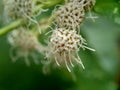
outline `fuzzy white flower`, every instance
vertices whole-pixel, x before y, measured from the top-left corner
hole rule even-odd
[[[31,53],[37,51],[38,53],[42,53],[42,52],[44,48],[39,42],[36,35],[31,31],[26,30],[26,29],[22,27],[20,28],[16,29],[18,30],[13,30],[8,36],[8,40],[11,46],[12,46],[10,52],[11,59],[15,62],[17,60],[22,57],[24,58],[27,65],[30,65],[29,58],[28,60],[29,56],[31,56],[36,64],[38,63],[37,57],[35,53]],[[16,53],[16,55],[13,54],[15,49]]]
[[[84,8],[83,9],[83,4],[80,3],[70,2],[60,7],[56,12],[57,18],[56,16],[55,23],[59,26],[57,27],[69,29],[70,31],[70,29],[73,30],[79,29],[80,26],[84,19],[85,15]]]
[[[71,1],[62,6],[59,7],[57,11],[55,9],[56,13],[55,11],[57,17],[55,19],[55,24],[57,24],[57,26],[61,28],[65,28],[71,30],[79,30],[81,25],[82,24],[85,17],[85,11],[89,11],[87,10],[91,11],[90,10],[95,4],[95,0],[71,0]],[[91,12],[89,18],[92,18],[93,19],[97,17],[93,17],[91,14]]]
[[[52,58],[50,59],[55,60],[56,64],[59,66],[67,67],[68,71],[71,72],[71,69],[69,68],[74,67],[74,63],[76,62],[80,64],[84,70],[84,68],[85,68],[78,54],[79,49],[81,48],[85,49],[86,48],[90,50],[95,51],[95,50],[90,48],[86,46],[86,42],[85,41],[80,35],[76,34],[76,31],[74,30],[67,30],[64,28],[56,28],[58,29],[54,30],[50,40],[49,48],[49,52],[46,57],[48,58]]]
[[[7,23],[8,22],[12,20],[20,19],[24,19],[28,21],[25,25],[27,26],[25,27],[29,27],[32,23],[36,24],[39,32],[41,33],[41,29],[37,20],[36,21],[36,16],[42,12],[44,12],[47,10],[44,10],[41,8],[35,12],[35,8],[37,7],[36,2],[38,1],[30,0],[4,0],[4,5],[5,9],[4,12],[7,19]]]

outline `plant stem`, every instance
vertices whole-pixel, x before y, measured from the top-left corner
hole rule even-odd
[[[0,36],[3,35],[4,35],[9,32],[15,28],[16,28],[23,23],[23,20],[21,19],[19,20],[17,20],[11,23],[7,26],[3,27],[5,28],[0,29]]]

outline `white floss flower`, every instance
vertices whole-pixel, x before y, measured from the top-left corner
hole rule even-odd
[[[59,26],[57,27],[64,28],[71,30],[74,30],[79,29],[80,25],[83,21],[85,16],[83,5],[78,3],[70,2],[71,3],[67,3],[66,5],[60,7],[56,12],[56,16],[57,16],[55,20],[55,23]]]
[[[24,58],[27,65],[31,65],[30,64],[28,57],[29,59],[29,55],[31,55],[31,57],[35,60],[33,61],[37,64],[39,63],[37,59],[37,56],[35,55],[36,54],[31,52],[37,51],[38,53],[42,53],[42,52],[44,48],[39,42],[36,35],[32,32],[27,30],[24,29],[26,28],[20,27],[22,28],[18,28],[18,29],[11,32],[8,37],[8,40],[12,47],[11,46],[10,55],[11,57],[14,62],[20,58],[21,57],[23,57]],[[16,49],[16,55],[13,54],[14,49]]]
[[[41,31],[38,21],[37,22],[36,17],[38,14],[42,14],[40,13],[47,10],[43,10],[41,7],[40,10],[35,14],[34,15],[34,11],[37,6],[35,1],[33,0],[4,0],[5,14],[6,15],[8,20],[7,21],[18,19],[25,19],[26,20],[27,18],[28,22],[27,24],[26,22],[27,27],[29,27],[31,23],[32,22],[36,24],[39,31],[41,34]]]
[[[55,60],[56,64],[59,66],[67,67],[68,71],[71,72],[71,69],[69,68],[74,67],[74,63],[76,62],[80,64],[84,70],[84,68],[85,68],[78,54],[79,49],[81,48],[85,49],[86,48],[90,50],[95,51],[95,50],[88,47],[86,45],[85,41],[80,35],[76,34],[76,31],[74,30],[67,30],[64,28],[59,28],[55,30],[54,30],[50,40],[49,48],[49,52],[47,56],[45,57],[49,58],[53,58],[51,59]]]

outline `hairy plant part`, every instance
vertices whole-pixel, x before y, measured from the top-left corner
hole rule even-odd
[[[94,22],[96,18],[99,18],[97,16],[93,16],[91,12],[91,10],[95,4],[96,2],[96,0],[66,0],[66,4],[71,3],[75,4],[74,5],[78,4],[83,7],[83,10],[85,14],[88,10],[88,16],[84,18],[89,18],[93,20]]]
[[[56,12],[56,16],[57,16],[55,20],[55,23],[59,26],[57,27],[64,28],[71,30],[75,30],[80,28],[80,26],[84,19],[85,15],[84,8],[83,9],[83,4],[76,3],[72,2],[70,2],[65,5],[60,7]]]
[[[39,63],[37,59],[37,57],[34,52],[37,51],[37,53],[42,53],[42,52],[44,48],[39,42],[36,35],[32,32],[27,30],[24,29],[26,28],[20,27],[22,28],[18,28],[18,29],[11,32],[8,37],[8,40],[11,46],[12,46],[10,52],[11,59],[15,62],[17,60],[22,57],[25,59],[27,65],[30,65],[29,59],[28,59],[30,55],[32,57],[34,62],[38,64]],[[15,52],[16,50],[16,55],[13,54],[14,49],[16,49]]]
[[[5,14],[7,18],[7,20],[8,22],[12,20],[21,19],[23,19],[29,22],[26,22],[26,27],[29,27],[32,23],[36,24],[39,32],[41,33],[41,29],[37,20],[36,21],[36,17],[39,13],[40,15],[42,11],[47,11],[42,9],[43,8],[38,9],[40,10],[38,11],[34,14],[35,11],[34,11],[37,6],[36,4],[37,0],[36,1],[36,2],[33,0],[4,0]]]
[[[48,58],[52,58],[53,61],[54,59],[56,63],[55,64],[59,65],[57,66],[62,66],[67,68],[70,73],[71,71],[71,69],[69,68],[74,67],[74,63],[76,62],[81,65],[83,69],[85,68],[78,54],[79,49],[81,48],[86,49],[84,48],[94,51],[96,50],[90,48],[85,45],[87,45],[85,41],[80,35],[76,34],[76,31],[75,30],[71,30],[71,31],[64,28],[56,28],[58,29],[54,30],[50,40],[50,43],[48,47],[49,47],[49,51],[47,52],[49,52],[46,57]]]

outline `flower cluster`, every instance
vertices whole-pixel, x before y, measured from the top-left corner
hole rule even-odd
[[[25,18],[25,19],[32,16],[33,12],[32,14],[33,10],[32,12],[33,8],[33,0],[4,0],[5,6],[5,11],[10,18],[15,19],[21,18]]]
[[[72,0],[66,4],[65,5],[60,7],[56,12],[57,17],[55,18],[55,22],[57,26],[58,27],[54,30],[53,31],[52,35],[50,39],[49,46],[51,49],[47,52],[49,52],[47,56],[49,58],[51,58],[53,64],[54,61],[58,67],[59,66],[66,67],[69,72],[71,72],[71,68],[74,67],[74,63],[76,62],[80,64],[84,70],[84,68],[85,68],[78,54],[78,53],[81,47],[83,49],[88,49],[92,51],[96,51],[95,50],[88,47],[87,46],[86,40],[80,35],[79,36],[78,31],[80,28],[81,24],[83,21],[85,16],[85,12],[88,7],[92,7],[90,6],[94,4],[90,4],[93,3],[93,0]]]
[[[70,71],[68,72],[71,72],[70,67],[72,66],[73,68],[74,66],[73,61],[77,61],[76,62],[81,64],[84,69],[84,65],[82,63],[77,53],[79,50],[79,46],[81,46],[84,42],[83,43],[83,38],[77,34],[76,35],[76,31],[73,31],[67,30],[64,28],[59,28],[55,30],[54,30],[50,40],[50,45],[48,46],[52,48],[51,49],[50,51],[52,51],[48,57],[51,56],[53,56],[53,59],[57,62],[55,63],[59,66],[68,67],[66,68]],[[77,55],[75,55],[76,53]],[[68,65],[72,65],[70,66]]]
[[[10,20],[22,19],[27,21],[26,26],[27,27],[28,27],[32,24],[36,24],[39,32],[41,33],[41,31],[38,21],[36,19],[37,14],[40,14],[40,11],[42,11],[42,8],[39,9],[35,15],[34,16],[35,11],[34,10],[37,6],[37,0],[33,1],[35,0],[4,0],[5,13],[7,20],[7,22],[12,21]]]
[[[95,0],[71,0],[70,2],[65,5],[60,7],[56,12],[57,18],[56,17],[55,22],[58,26],[59,27],[61,28],[64,27],[71,30],[75,30],[80,28],[80,26],[83,21],[85,17],[85,11],[89,10],[94,6],[95,2]]]
[[[24,57],[25,60],[27,65],[30,65],[29,60],[28,58],[31,53],[35,51],[38,51],[36,52],[41,53],[43,48],[42,47],[42,46],[39,42],[36,35],[32,32],[27,30],[25,30],[27,29],[22,27],[20,28],[16,29],[18,30],[13,30],[8,36],[8,40],[10,44],[12,47],[10,51],[10,54],[13,61],[15,62],[18,58],[23,57]],[[30,56],[34,57],[33,58],[36,64],[37,63],[38,63],[37,59],[34,58],[36,57],[35,54]],[[17,52],[15,56],[13,55],[14,51],[14,49],[17,49]]]
[[[36,52],[39,54],[44,54],[48,61],[42,60],[41,61],[43,64],[43,68],[52,64],[52,65],[59,66],[66,68],[67,68],[68,71],[71,72],[71,70],[75,65],[76,64],[80,64],[84,70],[85,68],[79,56],[79,52],[82,47],[83,51],[84,49],[88,49],[92,51],[96,51],[95,50],[88,47],[87,46],[86,40],[81,36],[79,31],[80,31],[81,24],[82,24],[85,18],[86,11],[89,11],[95,4],[95,0],[68,0],[68,1],[65,5],[61,5],[60,7],[55,9],[54,17],[50,17],[52,18],[50,20],[44,19],[40,22],[36,20],[34,20],[34,17],[37,16],[38,13],[40,13],[39,10],[41,10],[42,5],[38,5],[41,3],[45,3],[44,5],[46,5],[47,5],[45,2],[42,2],[38,0],[4,0],[5,5],[5,9],[6,15],[12,19],[13,20],[20,19],[24,21],[25,19],[25,24],[21,24],[19,27],[14,30],[9,34],[8,39],[9,42],[12,47],[10,51],[10,55],[13,61],[15,61],[22,57],[25,61],[27,65],[31,65],[30,64],[29,60],[31,56],[36,64],[40,62],[37,59]],[[37,24],[37,28],[40,30],[42,30],[38,27],[42,27],[43,24],[43,29],[50,25],[45,25],[48,24],[50,21],[52,23],[53,19],[55,24],[56,25],[54,31],[53,29],[52,34],[48,43],[48,46],[43,46],[39,41],[37,35],[38,35],[38,31],[36,35],[35,32],[35,28],[33,23],[32,26],[30,21],[31,21]]]
[[[71,2],[66,5],[61,7],[56,11],[57,17],[55,20],[55,22],[58,26],[59,27],[65,27],[65,28],[73,30],[74,29],[79,29],[80,24],[83,22],[85,14],[83,6],[83,5],[84,4]]]

